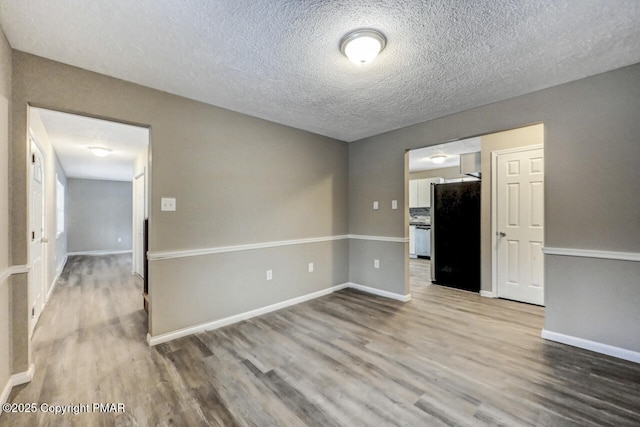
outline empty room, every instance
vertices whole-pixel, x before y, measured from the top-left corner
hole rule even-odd
[[[0,426],[81,425],[482,426],[639,425],[640,419],[640,203],[636,187],[640,179],[640,2],[632,0],[454,2],[450,1],[139,1],[0,0]]]

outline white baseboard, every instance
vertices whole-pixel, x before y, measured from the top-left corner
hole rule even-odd
[[[490,298],[497,298],[497,296],[491,291],[481,290],[480,292],[480,296]]]
[[[18,373],[11,376],[8,380],[0,395],[0,405],[6,403],[9,397],[11,391],[13,387],[30,382],[33,378],[35,372],[35,368],[34,364],[31,364],[27,371]]]
[[[134,252],[131,250],[98,250],[96,251],[90,251],[68,252],[67,254],[68,256],[81,255],[95,256],[106,255],[112,255],[132,253]]]
[[[354,283],[347,283],[347,287],[351,288],[375,295],[404,302],[408,302],[412,298],[410,294],[404,295],[399,294],[386,291]]]
[[[1,405],[7,402],[11,391],[12,389],[12,385],[11,378],[9,378],[6,383],[0,395],[0,405]],[[0,415],[1,415],[3,411],[0,411]]]
[[[207,322],[201,324],[154,336],[147,334],[147,341],[150,346],[153,346],[200,332],[213,330],[261,315],[327,295],[346,288],[351,288],[372,294],[404,302],[411,301],[411,295],[402,295],[365,286],[352,283],[344,283],[315,292],[257,309],[211,322]]]
[[[45,303],[48,302],[57,284],[59,278],[60,278],[62,271],[63,271],[68,259],[68,255],[67,257],[66,255],[59,269],[57,269],[56,274],[52,282],[46,297]]]
[[[640,352],[637,352],[609,345],[572,336],[554,332],[543,329],[541,334],[542,338],[552,341],[561,343],[603,354],[618,358],[637,363],[640,363]]]

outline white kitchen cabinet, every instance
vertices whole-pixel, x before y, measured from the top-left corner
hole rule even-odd
[[[409,235],[409,254],[410,258],[417,258],[416,247],[416,241],[415,237],[416,233],[416,228],[415,224],[410,226]]]
[[[431,183],[438,183],[442,182],[442,178],[424,178],[426,179],[409,180],[409,208],[422,207],[431,207]]]
[[[419,207],[418,202],[418,180],[410,180],[409,183],[409,207],[412,208]]]

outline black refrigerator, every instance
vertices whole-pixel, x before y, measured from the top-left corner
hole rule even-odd
[[[431,270],[432,282],[437,284],[476,292],[480,292],[480,197],[481,181],[476,181],[439,184],[432,184],[431,225],[432,236]]]

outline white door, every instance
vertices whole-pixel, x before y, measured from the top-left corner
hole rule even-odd
[[[135,178],[134,183],[134,255],[134,273],[144,277],[144,230],[145,208],[145,175],[143,174]]]
[[[542,249],[543,245],[544,195],[544,157],[542,148],[526,149],[519,151],[499,154],[495,157],[496,177],[496,194],[497,198],[496,209],[497,297],[510,299],[544,306],[544,270]]]
[[[43,156],[35,142],[32,139],[31,143],[30,202],[30,243],[29,250],[31,270],[29,276],[29,333],[32,334],[39,318],[44,302],[44,276],[43,245],[45,237],[44,220],[44,177]]]

